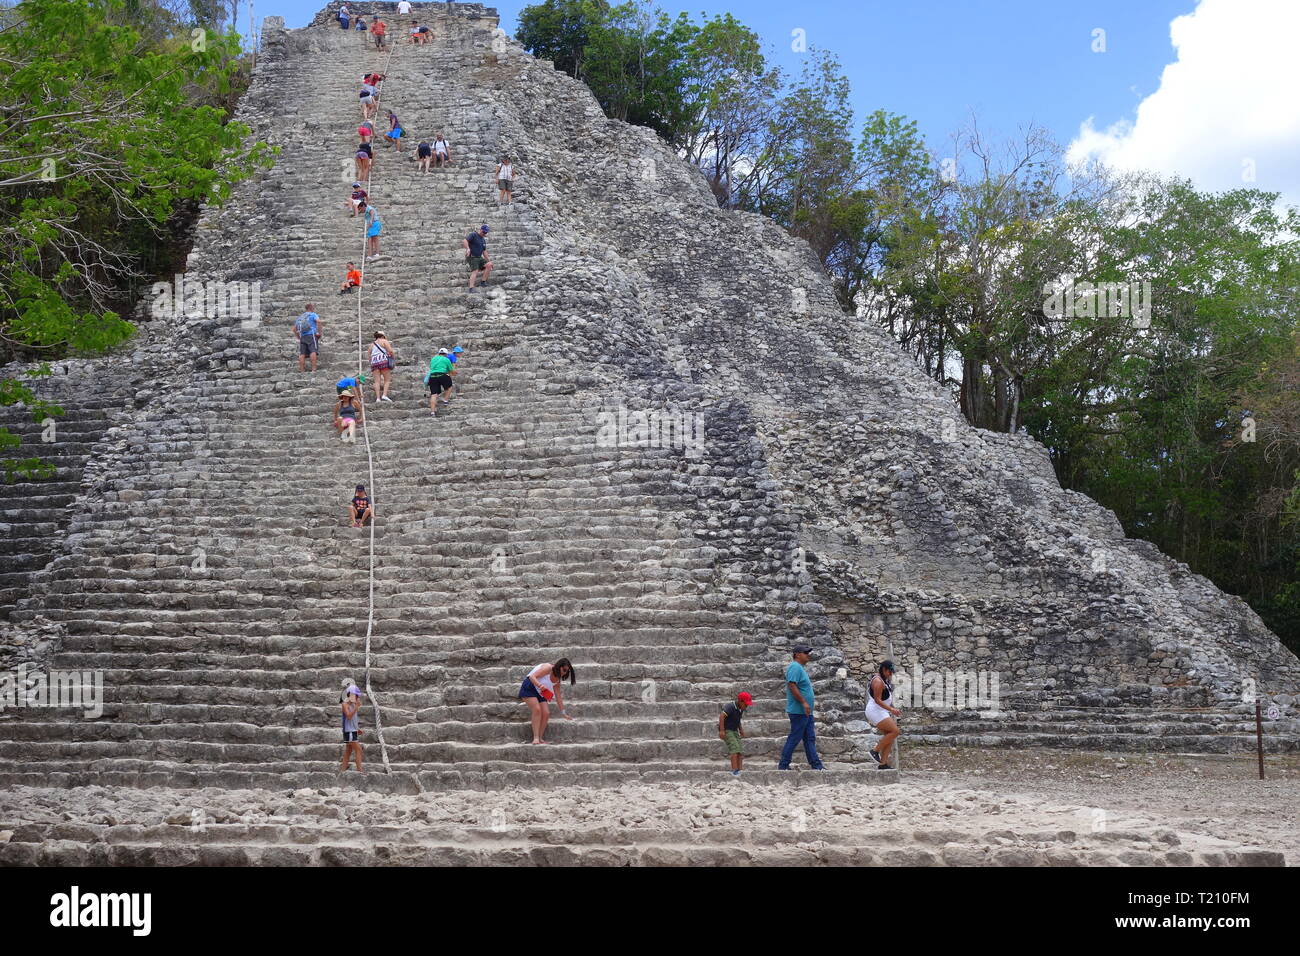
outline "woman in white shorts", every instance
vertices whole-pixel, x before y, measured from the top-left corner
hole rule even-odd
[[[878,673],[872,677],[868,689],[868,698],[865,710],[866,719],[874,726],[881,735],[881,740],[876,749],[868,752],[881,770],[892,769],[888,761],[894,743],[900,732],[895,718],[902,712],[892,706],[892,679],[895,669],[892,661],[886,660],[879,665]]]

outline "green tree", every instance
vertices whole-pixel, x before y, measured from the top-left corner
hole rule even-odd
[[[134,299],[134,288],[143,278],[137,256],[183,204],[224,200],[232,184],[266,160],[266,144],[246,144],[247,128],[226,122],[225,110],[193,102],[210,91],[223,92],[238,69],[238,38],[206,31],[151,42],[135,27],[122,0],[27,0],[4,12],[0,39],[0,70],[8,102],[0,144],[0,338],[9,357],[36,358],[101,351],[123,342],[133,330],[118,311]],[[28,382],[10,379],[0,384],[0,404],[36,403]],[[32,465],[6,461],[6,473],[32,473]]]

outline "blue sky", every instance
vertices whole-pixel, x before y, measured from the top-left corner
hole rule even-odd
[[[803,30],[809,46],[837,53],[851,83],[858,118],[879,107],[915,119],[934,152],[945,156],[949,136],[975,113],[985,133],[1009,137],[1031,122],[1046,128],[1065,146],[1078,139],[1086,121],[1094,132],[1085,145],[1091,153],[1120,165],[1188,175],[1205,188],[1230,188],[1244,184],[1280,191],[1294,203],[1300,198],[1300,129],[1290,97],[1300,86],[1299,57],[1284,48],[1295,39],[1297,0],[830,0],[817,4],[752,0],[728,4],[703,0],[657,0],[671,14],[684,11],[697,17],[730,11],[759,34],[775,63],[796,74],[805,56],[792,51],[792,30]],[[322,5],[312,0],[259,0],[257,14],[280,13],[290,26],[303,26]],[[523,0],[496,3],[505,29],[513,34]],[[1171,22],[1182,16],[1182,51],[1171,43]],[[1161,88],[1165,70],[1181,57],[1189,62]],[[1104,30],[1104,52],[1094,52],[1095,30]],[[1284,44],[1277,56],[1261,47]]]

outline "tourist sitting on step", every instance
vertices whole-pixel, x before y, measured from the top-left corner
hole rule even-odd
[[[433,148],[431,143],[427,141],[421,141],[417,147],[416,158],[418,162],[418,170],[423,173],[428,174],[433,157]]]
[[[353,389],[347,388],[339,395],[334,412],[334,426],[339,433],[340,440],[346,443],[354,443],[357,423],[364,418],[364,408]]]
[[[374,40],[375,46],[377,50],[384,50],[386,42],[386,25],[378,15],[374,15],[370,30],[370,32]]]
[[[410,39],[413,44],[418,45],[423,45],[428,43],[431,37],[430,31],[428,27],[420,24],[418,21],[413,21],[410,33]]]
[[[435,156],[435,167],[450,166],[452,163],[452,155],[447,141],[443,133],[439,132],[436,136],[433,145]]]
[[[531,670],[522,682],[518,697],[529,705],[533,737],[532,744],[545,744],[544,735],[550,716],[550,701],[555,700],[559,713],[567,720],[571,718],[565,709],[562,694],[562,683],[566,678],[571,685],[576,684],[576,674],[568,658],[562,658],[553,664],[541,664]]]
[[[343,295],[361,287],[363,279],[361,271],[357,270],[354,263],[350,261],[347,264],[347,270],[345,279],[340,290],[339,295]]]
[[[388,110],[387,115],[390,126],[389,132],[385,134],[384,140],[386,146],[396,146],[397,152],[401,153],[401,139],[404,134],[404,130],[395,112]]]
[[[430,395],[429,405],[432,416],[436,418],[437,412],[437,406],[441,395],[441,404],[449,404],[453,383],[454,366],[447,349],[443,348],[439,350],[438,354],[431,357],[429,368],[424,379],[429,389]]]
[[[354,528],[362,527],[373,519],[373,511],[370,499],[366,493],[364,484],[357,484],[349,506],[349,514]]]
[[[377,209],[372,205],[364,201],[359,208],[365,216],[367,243],[366,260],[374,260],[379,258],[379,238],[382,226]]]
[[[368,28],[363,16],[359,16],[354,28],[356,32],[360,32],[365,33]]]
[[[732,776],[739,776],[743,768],[743,737],[742,720],[744,711],[753,704],[753,696],[746,692],[738,692],[734,701],[723,705],[719,719],[719,738],[726,744]]]
[[[307,356],[311,357],[311,372],[317,371],[319,343],[321,332],[321,319],[314,311],[313,303],[307,303],[304,312],[295,320],[293,328],[298,344],[299,370],[304,372]]]
[[[895,669],[892,661],[886,660],[880,664],[877,674],[872,677],[868,689],[868,698],[865,710],[865,717],[882,736],[877,748],[868,752],[881,770],[891,769],[889,762],[892,748],[900,733],[896,719],[902,712],[892,705],[892,678]]]
[[[471,292],[476,291],[476,284],[480,282],[484,284],[488,281],[493,264],[488,257],[486,249],[486,238],[491,229],[488,225],[484,224],[475,231],[466,236],[463,242],[465,257],[470,271],[468,287]]]
[[[360,742],[359,712],[361,705],[361,691],[355,684],[351,684],[346,689],[341,700],[342,728],[344,747],[343,758],[339,773],[347,772],[350,762],[354,757],[357,771],[362,773],[362,746]]]
[[[388,393],[391,386],[392,369],[395,367],[396,353],[395,349],[382,330],[377,330],[374,334],[370,358],[370,365],[373,376],[377,401],[393,403]]]
[[[355,170],[355,176],[358,181],[369,181],[370,169],[373,158],[373,146],[368,142],[363,142],[358,145],[354,154]]]
[[[513,166],[509,156],[503,156],[497,168],[497,184],[499,191],[499,203],[511,203],[513,199]]]
[[[360,204],[368,198],[368,193],[365,189],[360,181],[354,181],[352,185],[352,190],[346,205],[349,210],[352,217],[356,217],[360,211]]]

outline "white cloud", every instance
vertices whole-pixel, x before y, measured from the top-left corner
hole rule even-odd
[[[1281,193],[1284,202],[1300,205],[1300,52],[1295,48],[1300,34],[1300,3],[1295,0],[1202,0],[1193,12],[1173,19],[1170,29],[1177,60],[1164,68],[1158,89],[1139,104],[1135,117],[1098,130],[1089,116],[1068,149],[1072,161],[1095,159],[1121,169],[1144,169],[1191,178],[1200,188],[1217,190],[1252,187]]]

